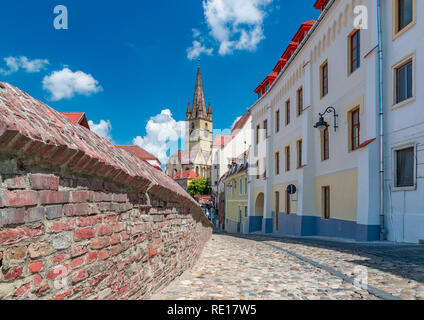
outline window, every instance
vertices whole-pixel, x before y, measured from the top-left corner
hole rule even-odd
[[[353,151],[357,149],[360,144],[360,109],[358,108],[352,111],[351,112],[351,117],[350,115],[351,121],[351,125],[350,123],[351,131],[351,151]]]
[[[267,139],[268,135],[268,129],[267,131],[268,127],[267,124],[267,120],[264,120],[263,124],[264,130],[264,135],[265,135],[264,139]]]
[[[256,161],[256,166],[257,172],[256,179],[259,179],[260,175],[259,166],[259,161],[260,160]]]
[[[395,184],[397,188],[414,187],[415,185],[415,152],[414,147],[408,147],[408,148],[397,150],[395,152],[396,171],[395,178]]]
[[[321,67],[321,98],[327,95],[328,93],[328,62],[325,62]]]
[[[259,142],[259,135],[260,127],[261,126],[257,125],[256,130],[256,144],[260,143]]]
[[[239,182],[239,194],[242,195],[243,194],[243,190],[242,179],[240,179]]]
[[[302,140],[298,140],[300,141],[297,141],[297,168],[301,168],[302,166]]]
[[[300,116],[302,114],[303,110],[303,88],[299,88],[297,92],[297,116]]]
[[[349,73],[352,73],[357,70],[360,66],[360,32],[361,31],[357,30],[350,37],[350,45],[349,43],[350,49],[350,54],[349,52],[350,58],[350,66]]]
[[[245,190],[245,194],[249,193],[248,192],[248,179],[247,178],[243,179],[245,180],[244,183]]]
[[[286,191],[286,213],[288,216],[291,212],[291,197],[288,191]]]
[[[328,160],[329,158],[329,130],[327,127],[322,133],[322,157],[322,161]]]
[[[275,155],[275,171],[276,175],[279,175],[280,171],[279,160],[279,152],[276,152]]]
[[[263,177],[265,180],[267,176],[266,167],[266,158],[264,158],[263,162],[264,168],[264,172]]]
[[[244,213],[245,217],[248,217],[248,207],[244,207]]]
[[[407,100],[413,97],[413,63],[411,59],[404,64],[400,66],[395,68],[395,103],[397,104]]]
[[[322,187],[322,195],[323,213],[323,219],[330,219],[330,188],[329,186],[326,186]]]
[[[276,112],[276,116],[275,120],[276,122],[275,121],[276,133],[280,132],[279,131],[280,117],[280,110],[277,110]]]
[[[278,221],[280,209],[280,194],[277,190],[277,192],[275,192],[275,230],[278,231]]]
[[[290,100],[287,100],[285,106],[285,110],[286,122],[286,126],[290,124]]]
[[[286,172],[290,171],[290,146],[288,146],[285,148],[285,152]]]

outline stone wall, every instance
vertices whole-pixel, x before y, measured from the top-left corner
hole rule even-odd
[[[0,83],[0,299],[141,299],[146,298],[181,274],[195,263],[211,234],[212,226],[194,200],[172,180],[165,175],[86,129],[70,122],[52,109],[8,84]]]

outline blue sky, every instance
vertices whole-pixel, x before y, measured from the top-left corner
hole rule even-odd
[[[0,26],[2,33],[0,44],[0,81],[9,82],[60,111],[86,112],[88,119],[97,124],[102,120],[110,122],[109,135],[115,144],[133,144],[137,136],[140,144],[156,153],[154,144],[161,140],[153,135],[165,132],[164,127],[155,126],[159,121],[184,120],[187,103],[193,99],[197,61],[196,51],[187,51],[194,45],[201,49],[201,67],[206,99],[211,101],[215,129],[229,128],[236,118],[244,113],[256,98],[253,91],[272,69],[302,22],[317,18],[320,12],[313,8],[314,0],[208,0],[203,3],[199,0],[132,1],[122,0],[118,2],[94,0],[50,1],[16,1],[3,1],[0,13]],[[53,10],[56,5],[65,5],[68,10],[68,30],[56,30],[53,26],[54,15]],[[59,83],[62,81],[74,81],[72,85]],[[150,131],[146,133],[146,125],[150,119]],[[173,120],[169,113],[161,111],[168,109],[172,114]]]

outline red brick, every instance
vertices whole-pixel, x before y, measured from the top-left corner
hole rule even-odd
[[[110,255],[108,250],[103,250],[99,252],[99,256],[98,256],[100,260],[107,260],[105,259],[109,258]]]
[[[40,285],[43,281],[43,279],[39,274],[35,274],[37,275],[34,275],[33,280],[33,284],[36,286]]]
[[[101,215],[97,215],[95,216],[94,216],[78,218],[78,226],[83,227],[93,226],[102,223],[102,222],[103,217]]]
[[[120,218],[120,215],[118,214],[116,215],[106,216],[104,220],[107,224],[115,222],[119,222]]]
[[[25,259],[27,255],[27,247],[25,246],[21,246],[19,247],[15,247],[7,249],[7,256],[10,261],[20,261],[18,262],[25,260]]]
[[[120,235],[116,233],[112,235],[111,241],[111,245],[114,245],[120,243]]]
[[[72,269],[73,267],[73,269],[78,267],[84,264],[85,260],[85,256],[81,256],[81,257],[76,258],[72,260],[71,259],[70,265]]]
[[[64,205],[63,209],[63,213],[67,216],[76,216],[89,215],[90,213],[90,209],[88,204],[84,203],[85,204],[68,204]]]
[[[124,230],[125,228],[125,224],[123,223],[117,223],[113,225],[113,231],[116,232],[120,232]]]
[[[7,205],[5,206],[12,207],[19,207],[37,205],[38,203],[38,195],[36,191],[24,190],[20,190],[18,191],[7,191],[6,193],[7,201]]]
[[[69,201],[69,191],[41,191],[39,192],[40,196],[40,204],[55,204],[68,203]]]
[[[0,263],[3,258],[3,252],[0,252]]]
[[[23,176],[16,176],[18,177],[11,178],[6,180],[6,185],[8,189],[25,189],[25,180]]]
[[[119,254],[120,250],[121,252],[121,247],[120,245],[116,245],[112,247],[111,248],[111,255],[114,256],[118,254]]]
[[[53,299],[56,300],[62,300],[66,298],[73,293],[71,292],[73,291],[69,290],[64,293],[56,295]]]
[[[32,189],[39,190],[58,190],[59,184],[59,177],[51,175],[39,174],[30,174],[29,178]]]
[[[109,235],[113,233],[113,227],[109,225],[102,225],[98,227],[98,236]]]
[[[42,270],[43,266],[43,262],[42,261],[38,261],[36,262],[30,263],[28,269],[29,269],[31,273],[36,273]]]
[[[88,253],[87,258],[87,264],[89,264],[94,261],[97,260],[98,255],[97,252],[93,251],[95,252],[92,252]]]
[[[155,256],[157,253],[157,249],[150,249],[149,252],[149,257]]]
[[[59,265],[50,270],[46,275],[47,278],[53,280],[59,277],[63,277],[67,275],[68,273],[68,266],[66,265]]]
[[[13,267],[13,268],[7,271],[4,275],[4,279],[5,281],[14,280],[21,277],[23,272],[23,268],[21,267]]]
[[[65,260],[66,256],[65,254],[58,254],[54,256],[53,261],[54,264],[62,262]]]
[[[72,247],[71,256],[73,258],[78,257],[83,255],[87,253],[87,248],[82,246],[78,246],[73,248]]]
[[[90,239],[94,237],[95,237],[95,230],[92,228],[86,228],[84,229],[80,229],[75,231],[74,236],[74,241],[78,241]]]
[[[0,244],[6,245],[11,244],[13,244],[25,239],[38,237],[44,234],[44,225],[40,225],[24,227],[19,227],[12,229],[8,229],[1,231],[0,232]]]
[[[71,201],[69,201],[75,203],[79,203],[88,202],[90,199],[90,192],[88,191],[72,191],[71,194]]]
[[[76,275],[76,276],[72,278],[72,284],[75,284],[82,281],[83,280],[87,277],[87,273],[83,270],[80,270]]]
[[[47,285],[45,285],[43,286],[34,293],[39,297],[43,296],[49,291],[50,287]]]
[[[91,248],[95,250],[105,248],[103,247],[109,246],[111,240],[110,237],[103,237],[101,238],[97,238],[92,240],[91,243]]]
[[[76,225],[74,220],[69,220],[71,221],[63,222],[59,222],[61,221],[55,222],[53,223],[49,229],[50,232],[54,232],[55,233],[65,231],[70,231],[74,229]]]
[[[30,282],[26,284],[25,284],[19,288],[20,289],[15,290],[14,295],[18,297],[19,297],[29,292],[31,288],[31,284]]]

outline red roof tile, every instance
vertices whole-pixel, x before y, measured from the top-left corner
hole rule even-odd
[[[123,145],[118,147],[130,153],[134,156],[135,156],[141,160],[142,160],[156,168],[161,169],[160,164],[161,166],[161,163],[158,159],[158,158],[148,152],[144,149],[138,146],[134,145],[130,146],[131,145]],[[156,166],[149,162],[147,161],[149,160],[158,161],[159,166]]]
[[[217,135],[214,140],[213,142],[213,146],[221,146],[221,147],[226,145],[226,144],[232,140],[232,136]]]
[[[237,131],[242,129],[245,125],[249,119],[250,118],[250,114],[249,113],[245,113],[236,123],[232,129],[231,135],[232,134],[233,136],[236,132]]]
[[[177,174],[176,174],[174,179],[177,180],[181,180],[194,179],[200,177],[192,170],[184,170],[181,175],[179,171]]]

